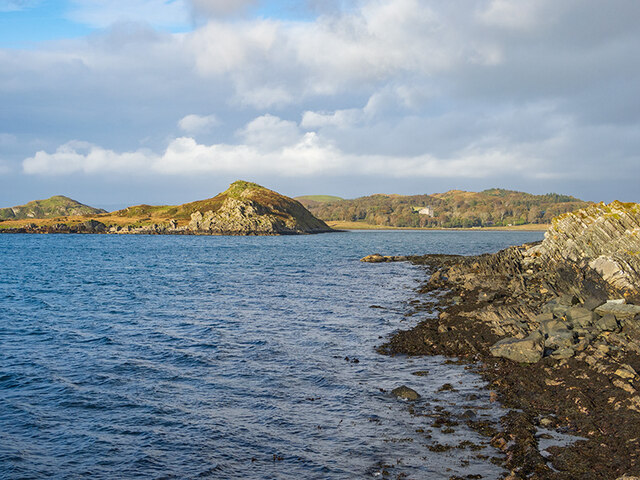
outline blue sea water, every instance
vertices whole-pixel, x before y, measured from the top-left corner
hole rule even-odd
[[[380,356],[373,349],[395,330],[414,326],[425,314],[413,315],[410,301],[425,275],[423,269],[406,263],[364,264],[358,259],[367,254],[482,253],[542,238],[539,232],[464,232],[372,231],[308,236],[264,237],[68,235],[0,235],[0,479],[59,478],[175,478],[310,479],[383,478],[383,469],[396,477],[442,479],[476,472],[495,479],[500,469],[466,448],[433,453],[428,447],[437,443],[455,446],[464,440],[487,443],[461,423],[448,435],[430,425],[443,410],[456,414],[471,407],[480,417],[498,417],[500,407],[491,404],[479,378],[462,366],[447,364],[439,357],[404,358]],[[423,396],[413,407],[388,393],[403,383],[415,389]],[[454,385],[454,391],[438,391],[445,382]],[[418,370],[430,372],[424,376],[411,375]],[[490,446],[481,453],[492,455]]]

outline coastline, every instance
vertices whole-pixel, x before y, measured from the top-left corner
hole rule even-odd
[[[491,433],[491,444],[504,452],[505,458],[502,466],[510,472],[508,479],[515,480],[527,478],[557,480],[583,479],[600,480],[621,478],[625,475],[640,475],[640,395],[640,377],[624,373],[628,367],[632,373],[640,370],[640,350],[634,351],[638,322],[621,322],[618,328],[595,335],[569,358],[545,357],[534,363],[523,363],[493,356],[490,348],[506,334],[513,334],[517,328],[535,328],[535,318],[548,302],[578,288],[584,293],[583,301],[602,293],[615,294],[601,278],[581,269],[546,271],[545,266],[526,268],[523,261],[527,246],[509,248],[497,253],[474,256],[428,255],[420,257],[381,257],[386,261],[408,261],[425,267],[428,278],[418,291],[430,298],[417,308],[429,317],[410,330],[396,332],[379,350],[381,354],[442,355],[458,358],[480,373],[503,406],[510,409]],[[545,440],[545,430],[576,436],[576,442],[563,447],[551,447],[543,454],[540,450],[540,440]],[[517,325],[515,319],[522,319],[528,326]]]
[[[550,224],[528,224],[515,226],[485,227],[476,227],[464,228],[460,227],[444,228],[431,228],[409,227],[398,227],[374,225],[358,222],[326,221],[325,223],[332,228],[342,230],[399,230],[422,231],[545,231],[549,228]]]

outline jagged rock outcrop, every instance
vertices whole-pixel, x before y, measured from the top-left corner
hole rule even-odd
[[[198,210],[191,214],[191,219],[186,230],[197,233],[204,233],[246,235],[269,235],[319,233],[333,231],[324,222],[316,218],[295,200],[285,197],[258,185],[245,182],[234,182],[229,189],[218,196],[221,202],[217,209],[203,212]]]
[[[527,254],[531,259],[546,260],[557,263],[572,262],[583,267],[588,266],[600,274],[605,281],[617,289],[637,294],[640,284],[640,204],[615,201],[607,205],[603,203],[593,205],[555,218],[542,243],[530,250]]]
[[[492,443],[507,453],[505,468],[512,471],[510,478],[568,479],[581,478],[597,480],[632,478],[640,473],[639,449],[640,413],[640,352],[639,205],[616,202],[609,205],[599,204],[557,218],[541,243],[508,248],[495,254],[470,257],[438,255],[409,258],[415,263],[425,265],[431,275],[420,290],[426,296],[411,302],[417,313],[423,310],[431,314],[411,330],[398,332],[378,350],[384,353],[444,355],[471,359],[481,364],[481,371],[504,404],[520,412],[506,414],[501,421],[503,432],[493,437]],[[551,414],[553,418],[544,420],[583,437],[580,442],[540,455],[534,434],[542,416]],[[394,258],[377,254],[362,260],[376,263],[388,262]]]

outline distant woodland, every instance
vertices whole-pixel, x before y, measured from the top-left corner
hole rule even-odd
[[[407,196],[378,194],[354,199],[339,199],[335,197],[317,196],[298,197],[298,200],[317,217],[325,221],[338,221],[361,222],[373,225],[401,227],[440,227],[440,228],[501,226],[549,223],[554,216],[584,207],[589,203],[570,196],[553,193],[538,195],[501,189],[490,189],[480,192],[470,192],[454,190],[440,194]],[[428,207],[429,214],[420,214],[419,211]]]

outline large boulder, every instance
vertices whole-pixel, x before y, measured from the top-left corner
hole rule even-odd
[[[507,338],[499,341],[490,348],[490,351],[493,356],[506,358],[521,363],[536,363],[542,358],[544,350],[544,337],[540,332],[536,331],[524,338]]]
[[[636,315],[640,314],[640,306],[631,304],[625,304],[613,302],[608,302],[596,308],[595,311],[598,315],[604,316],[608,314],[614,315],[616,319],[619,320],[633,319]]]

